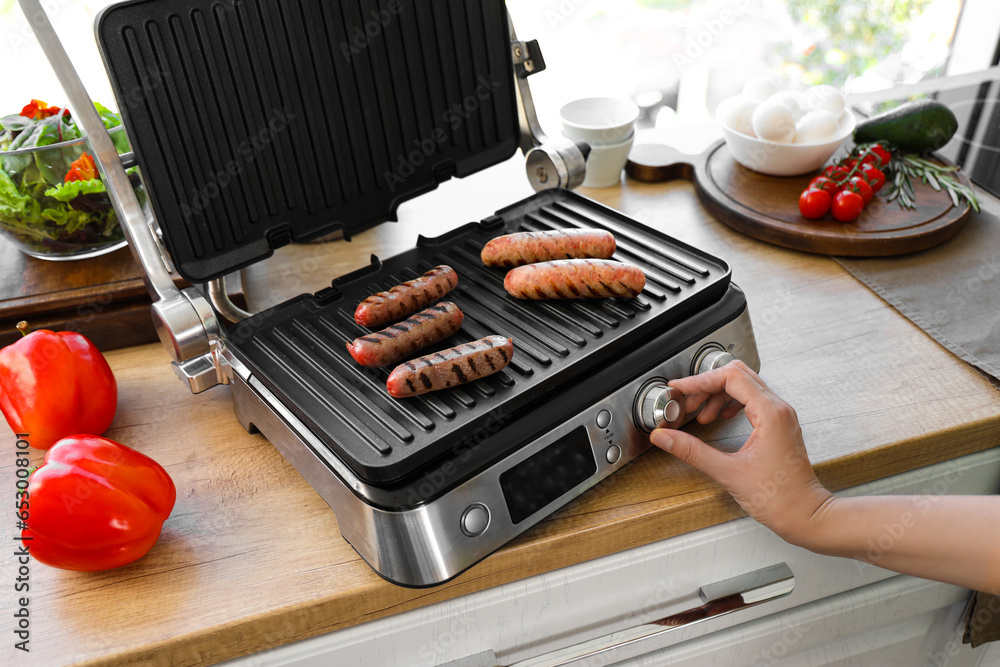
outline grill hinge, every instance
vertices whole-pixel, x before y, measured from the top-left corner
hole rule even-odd
[[[221,353],[222,343],[216,339],[213,343],[211,352],[180,363],[176,362],[172,364],[175,373],[193,394],[198,394],[218,385],[230,384],[227,371],[228,361]]]
[[[521,131],[520,147],[526,158],[527,179],[536,192],[552,189],[574,189],[582,185],[586,176],[586,162],[590,152],[590,145],[564,138],[550,138],[541,127],[528,80],[529,76],[544,71],[546,66],[537,40],[521,41],[517,37],[513,23],[508,11],[508,17]]]
[[[526,41],[528,42],[516,41],[512,44],[514,66],[519,78],[526,78],[534,74],[544,71],[546,67],[545,61],[539,44],[537,40]]]

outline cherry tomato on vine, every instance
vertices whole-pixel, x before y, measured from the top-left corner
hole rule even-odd
[[[870,184],[861,176],[853,176],[846,185],[845,189],[858,194],[862,197],[864,204],[868,204],[874,197],[874,192]]]
[[[877,144],[871,147],[871,152],[879,158],[879,163],[874,165],[881,170],[886,168],[889,164],[891,160],[891,153],[880,144]]]
[[[804,191],[800,197],[799,204],[799,208],[802,215],[809,219],[818,219],[822,217],[830,210],[832,199],[830,192],[824,190],[811,188]]]
[[[845,160],[841,163],[843,167],[847,168],[848,170],[852,170],[856,165],[858,161],[854,158],[850,158]]]
[[[809,185],[809,189],[813,189],[822,190],[828,192],[831,196],[834,195],[842,189],[842,186],[840,186],[832,180],[824,176],[819,176],[812,181]]]
[[[850,171],[851,170],[841,165],[832,165],[823,170],[823,176],[835,181],[841,181],[846,179]]]
[[[832,203],[832,212],[835,218],[841,222],[850,222],[856,220],[861,214],[864,208],[864,201],[861,195],[855,192],[846,190],[837,194]]]
[[[864,164],[868,164],[873,166],[878,167],[880,163],[880,158],[874,152],[870,152],[865,154],[861,161],[863,165]]]
[[[878,192],[884,185],[886,181],[886,178],[883,172],[877,168],[869,164],[864,164],[860,169],[865,180],[867,180],[874,192]]]

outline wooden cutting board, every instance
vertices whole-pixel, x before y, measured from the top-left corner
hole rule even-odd
[[[638,145],[632,151],[627,169],[629,176],[639,181],[656,182],[683,179],[692,180],[700,200],[720,221],[752,237],[780,246],[817,254],[863,257],[900,255],[928,249],[954,237],[970,218],[970,206],[955,207],[947,193],[934,191],[929,185],[914,183],[917,209],[907,210],[878,196],[868,205],[860,218],[852,223],[837,223],[829,213],[826,219],[811,221],[801,216],[798,207],[799,195],[820,172],[798,177],[774,177],[757,173],[735,162],[723,140],[719,141],[699,155],[688,155],[661,144]],[[966,176],[960,172],[960,179],[968,187],[972,187]]]
[[[28,257],[0,238],[0,348],[21,338],[15,327],[20,320],[28,320],[32,329],[69,330],[78,331],[90,339],[103,351],[158,341],[150,314],[151,301],[145,289],[140,273],[127,248],[98,258],[64,262],[52,262]],[[238,306],[246,307],[240,280],[227,280],[227,287]],[[190,286],[178,277],[174,280],[181,288]]]

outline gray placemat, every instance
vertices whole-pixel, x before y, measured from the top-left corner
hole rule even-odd
[[[945,244],[920,253],[888,258],[834,258],[847,270],[934,339],[1000,387],[1000,203],[987,194],[982,194],[982,213],[975,214],[959,235]]]

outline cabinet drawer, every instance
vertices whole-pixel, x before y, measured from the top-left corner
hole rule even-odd
[[[674,667],[703,667],[707,665],[748,665],[752,667],[791,665],[806,667],[826,667],[834,665],[896,665],[900,667],[926,664],[929,650],[925,645],[929,632],[953,605],[963,605],[969,599],[969,592],[961,588],[909,577],[896,576],[890,579],[714,633],[655,652],[619,663],[623,667],[643,667],[649,665],[670,665]]]

